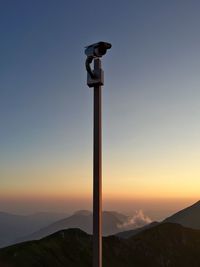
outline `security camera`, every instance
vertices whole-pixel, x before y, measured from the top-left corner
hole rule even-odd
[[[105,42],[97,42],[99,43],[95,43],[86,47],[85,52],[85,53],[87,57],[85,63],[86,69],[88,73],[87,79],[87,83],[89,87],[93,87],[97,85],[101,86],[104,82],[102,81],[104,80],[103,76],[103,71],[99,62],[101,63],[100,58],[101,57],[106,54],[108,48],[109,49],[113,46],[109,43]],[[91,69],[91,65],[93,61],[94,59],[94,70]]]
[[[109,43],[105,42],[100,41],[102,42],[95,43],[86,47],[85,52],[86,56],[90,58],[94,58],[98,57],[97,58],[101,57],[106,54],[108,48],[109,49],[113,46]]]

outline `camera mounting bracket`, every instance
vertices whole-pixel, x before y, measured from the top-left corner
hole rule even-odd
[[[86,61],[87,79],[87,83],[88,87],[92,87],[105,85],[104,84],[104,73],[101,67],[101,60],[99,58],[87,57]],[[90,65],[92,62],[94,58],[94,70],[92,70]]]

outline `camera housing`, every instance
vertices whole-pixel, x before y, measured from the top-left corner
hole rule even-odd
[[[111,48],[113,46],[109,43],[100,41],[100,42],[92,44],[92,45],[87,46],[85,50],[85,55],[86,53],[87,57],[97,58],[101,57],[106,54],[107,50]]]

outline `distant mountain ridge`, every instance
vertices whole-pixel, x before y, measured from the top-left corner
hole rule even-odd
[[[163,223],[142,232],[128,239],[121,239],[115,236],[103,237],[103,267],[151,267],[200,267],[200,230],[193,230],[174,223]],[[48,267],[62,267],[66,266],[75,267],[92,267],[92,236],[87,234],[79,229],[70,229],[57,232],[38,241],[31,241],[8,247],[0,250],[0,267],[39,267],[43,266]]]
[[[80,228],[88,233],[92,233],[92,212],[87,210],[78,210],[73,215],[69,216],[65,214],[42,212],[30,215],[16,215],[3,212],[0,212],[0,247],[4,247],[10,245],[24,241],[36,239],[39,239],[60,230],[70,228]],[[103,211],[103,234],[106,235],[114,234],[120,231],[125,230],[132,229],[137,226],[141,226],[146,224],[145,217],[143,213],[137,213],[132,217],[125,215],[115,211]]]
[[[42,238],[60,230],[71,228],[79,228],[90,234],[92,233],[92,212],[87,210],[81,210],[68,217],[63,214],[43,213],[39,213],[27,216],[10,214],[5,212],[0,212],[0,247],[4,247],[13,244],[31,240],[36,240]],[[128,238],[155,226],[160,223],[154,222],[149,223],[149,218],[141,212],[138,212],[132,217],[113,211],[103,211],[103,236],[111,235],[115,234],[122,238]],[[180,211],[165,219],[162,223],[168,222],[182,224],[180,225],[194,229],[200,229],[200,200],[194,204]]]
[[[60,230],[72,228],[79,228],[85,232],[91,234],[92,232],[92,223],[93,221],[92,212],[84,210],[84,211],[81,210],[76,212],[72,215],[69,217],[60,220],[53,223],[48,226],[43,228],[36,232],[32,234],[18,239],[17,242],[22,242],[30,240],[37,240],[44,237],[52,234]],[[102,215],[103,227],[102,225],[103,235],[111,235],[117,233],[119,230],[119,225],[121,225],[128,220],[128,216],[119,213],[114,211],[103,211]]]
[[[66,214],[58,213],[41,212],[28,215],[17,215],[4,212],[0,212],[0,247],[6,246],[14,243],[15,240],[21,236],[30,234],[35,231],[47,225],[64,217],[66,217]]]

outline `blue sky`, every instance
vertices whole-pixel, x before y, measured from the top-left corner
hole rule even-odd
[[[101,40],[111,42],[113,47],[102,60],[105,73],[105,85],[103,89],[103,150],[105,195],[116,198],[119,190],[123,192],[120,198],[135,196],[139,198],[157,196],[151,186],[167,198],[178,196],[183,198],[198,197],[198,178],[200,173],[198,169],[200,145],[199,139],[200,131],[199,121],[200,117],[199,99],[200,95],[200,81],[199,77],[200,63],[200,20],[199,15],[200,5],[198,1],[97,1],[52,1],[9,0],[0,2],[0,32],[1,36],[0,49],[1,62],[0,67],[0,161],[2,192],[8,196],[26,191],[31,194],[47,186],[46,181],[50,179],[50,188],[54,188],[56,181],[60,186],[56,186],[55,191],[64,193],[62,187],[66,185],[66,195],[73,192],[78,184],[78,193],[87,195],[91,191],[92,173],[92,89],[87,88],[86,81],[84,46]],[[116,193],[112,192],[111,188],[116,188]],[[0,208],[6,210],[6,204]],[[49,194],[54,195],[50,189]]]

